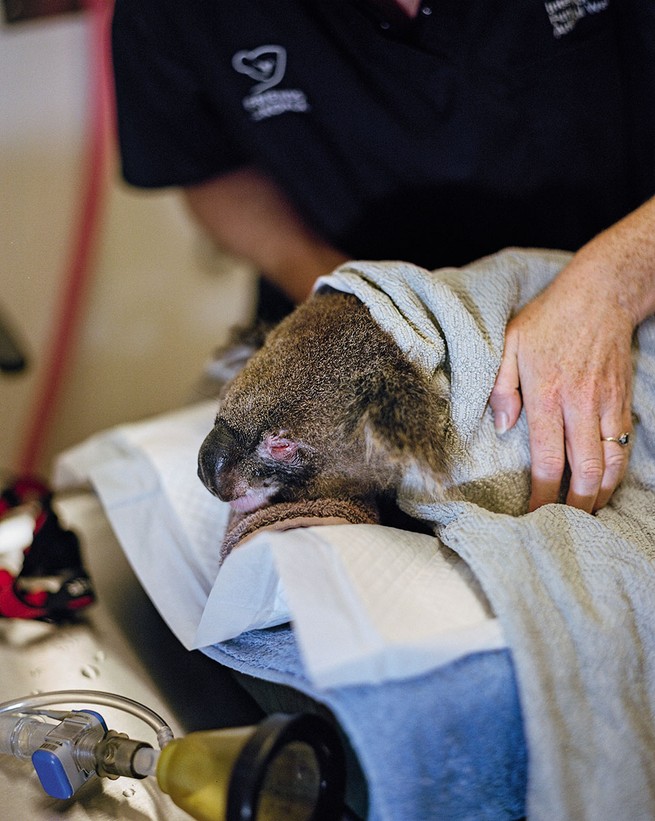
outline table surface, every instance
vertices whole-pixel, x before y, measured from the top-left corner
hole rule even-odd
[[[93,493],[82,492],[57,500],[61,520],[81,537],[84,561],[94,583],[99,600],[75,623],[60,625],[24,620],[0,619],[0,702],[8,701],[39,692],[76,689],[97,690],[121,694],[151,707],[170,724],[176,736],[195,730],[255,723],[261,712],[224,669],[200,653],[185,650],[165,625],[135,578]],[[110,780],[91,778],[70,801],[50,798],[42,789],[30,763],[2,755],[0,759],[0,821],[28,818],[38,821],[72,821],[110,819],[125,821],[188,821],[189,817],[159,790],[155,778]],[[102,714],[110,728],[156,745],[153,731],[135,717],[103,706],[94,708]]]

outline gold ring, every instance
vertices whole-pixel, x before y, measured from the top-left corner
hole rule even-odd
[[[601,441],[614,442],[618,444],[622,447],[628,446],[630,441],[630,434],[627,432],[622,432],[619,436],[615,437],[611,436],[607,437],[601,437]]]

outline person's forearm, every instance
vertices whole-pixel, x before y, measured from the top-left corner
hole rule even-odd
[[[602,288],[604,295],[612,294],[618,306],[626,312],[635,326],[649,316],[655,314],[655,197],[586,244],[576,255],[573,264],[562,271],[562,277],[582,277],[578,285],[588,291],[590,298]]]
[[[345,256],[325,242],[307,227],[278,187],[254,168],[243,168],[214,180],[184,189],[185,197],[192,212],[220,247],[230,253],[249,260],[269,279],[277,285],[295,302],[300,302],[308,296],[317,277],[330,272],[345,260]]]

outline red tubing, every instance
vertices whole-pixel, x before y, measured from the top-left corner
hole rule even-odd
[[[93,254],[96,247],[107,185],[107,168],[110,145],[110,137],[113,133],[113,101],[109,39],[109,27],[112,5],[111,0],[86,0],[85,4],[88,17],[90,80],[88,92],[89,119],[87,128],[82,195],[80,201],[77,222],[72,232],[68,263],[63,275],[61,296],[40,382],[37,386],[35,403],[27,425],[24,442],[16,460],[16,469],[20,475],[31,475],[37,469],[50,431],[62,390],[66,369],[70,360],[85,298],[93,271]]]

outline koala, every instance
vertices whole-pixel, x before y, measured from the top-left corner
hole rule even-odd
[[[451,427],[447,373],[440,379],[428,380],[405,358],[393,338],[378,326],[365,306],[353,295],[326,289],[299,306],[268,334],[263,345],[228,386],[212,429],[201,446],[198,461],[198,475],[209,491],[228,503],[237,513],[246,514],[273,503],[328,498],[377,500],[394,498],[409,475],[438,484],[448,475]]]

